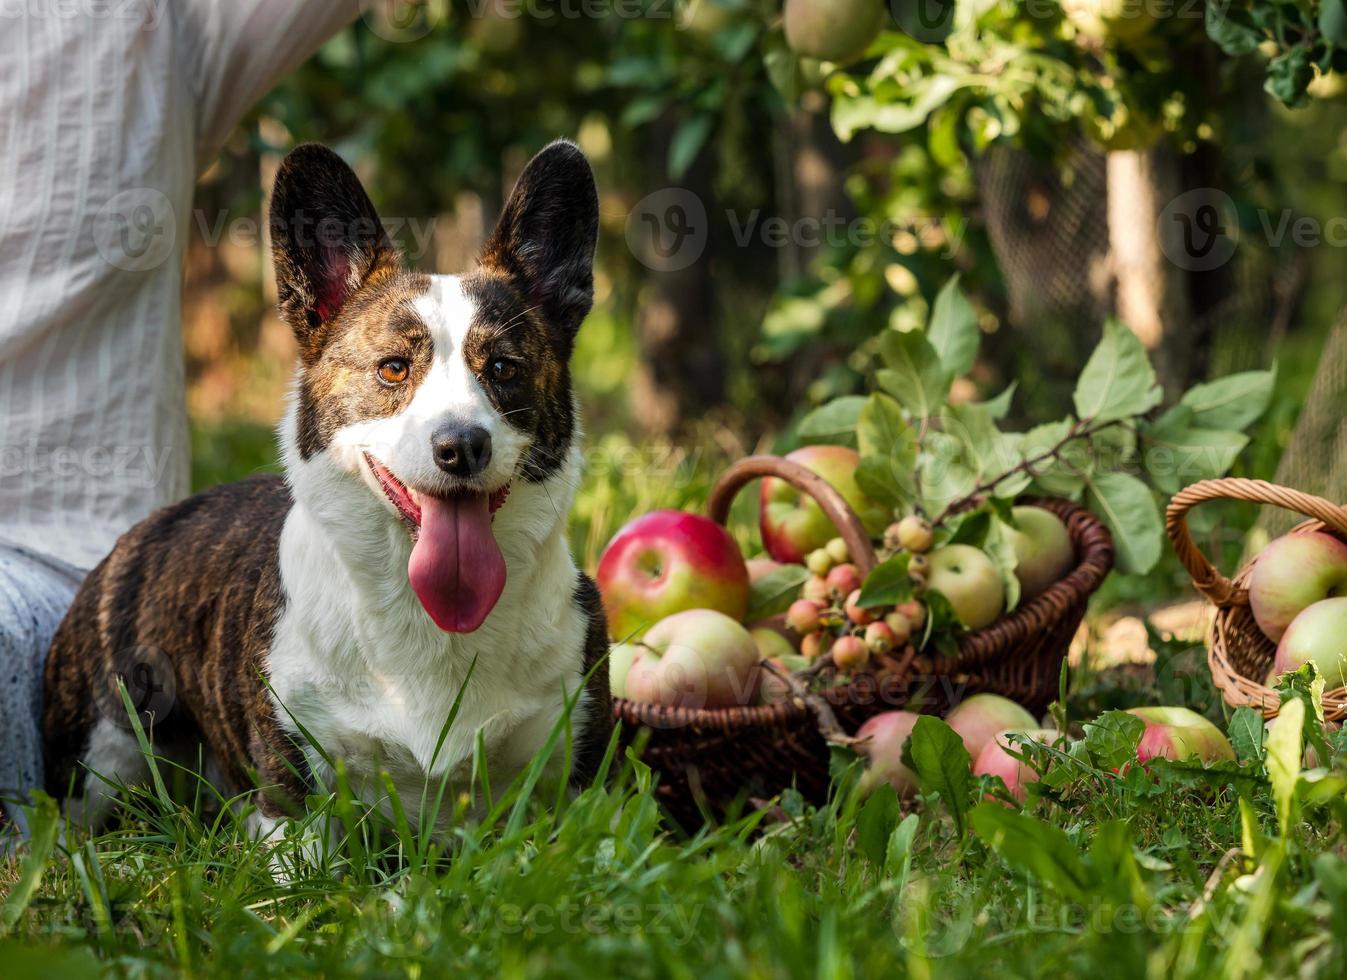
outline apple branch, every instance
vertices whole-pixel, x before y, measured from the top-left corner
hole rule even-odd
[[[1031,457],[1026,458],[1015,465],[995,476],[984,480],[975,486],[968,494],[949,503],[932,523],[939,525],[945,521],[950,515],[969,502],[981,498],[1012,477],[1023,474],[1033,477],[1037,475],[1035,468],[1045,463],[1060,459],[1062,451],[1073,442],[1080,439],[1087,439],[1110,428],[1123,424],[1124,420],[1113,420],[1097,423],[1090,419],[1081,419],[1072,424],[1065,435],[1056,443],[1047,449]]]
[[[819,732],[827,743],[849,747],[855,743],[855,738],[846,734],[827,701],[818,695],[810,692],[795,675],[769,660],[762,662],[762,666],[785,684],[795,702],[806,707],[814,714]]]

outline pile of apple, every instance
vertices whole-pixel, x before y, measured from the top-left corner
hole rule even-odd
[[[1268,545],[1257,558],[1248,585],[1248,599],[1258,627],[1277,646],[1274,664],[1268,683],[1274,686],[1278,676],[1312,662],[1329,690],[1347,686],[1347,544],[1324,532],[1285,535]]]
[[[949,534],[918,514],[899,515],[867,498],[854,479],[860,455],[843,446],[808,446],[785,457],[819,475],[841,494],[866,528],[882,561],[904,553],[912,599],[889,606],[862,605],[863,578],[847,546],[816,501],[780,479],[762,481],[759,502],[760,533],[767,554],[746,562],[730,533],[705,517],[677,511],[658,511],[635,519],[618,532],[602,554],[596,575],[614,641],[609,672],[614,695],[645,703],[692,708],[718,708],[776,701],[786,694],[779,673],[827,665],[843,677],[870,666],[872,659],[923,647],[934,628],[926,599],[934,592],[943,597],[942,607],[959,622],[941,627],[983,629],[1003,615],[1007,606],[1006,578],[991,557],[975,546],[948,542]],[[1047,509],[1015,506],[1014,576],[1022,599],[1032,598],[1063,577],[1076,560],[1066,525]],[[784,616],[746,624],[751,583],[777,573],[782,565],[803,565],[808,574]],[[771,661],[776,670],[763,670],[762,661]]]
[[[1041,779],[1040,773],[1025,760],[1027,742],[1052,747],[1064,738],[1058,730],[1042,727],[1024,707],[995,694],[976,694],[957,704],[944,720],[962,739],[971,761],[973,775],[999,776],[1011,795],[1023,803],[1026,784]],[[1138,707],[1127,712],[1141,718],[1146,725],[1136,753],[1140,763],[1159,758],[1174,760],[1196,758],[1205,763],[1236,759],[1233,748],[1223,733],[1207,719],[1185,707]],[[902,762],[903,748],[920,715],[907,711],[890,711],[872,717],[858,729],[856,748],[866,761],[861,788],[866,793],[886,782],[902,797],[919,790],[918,776]]]

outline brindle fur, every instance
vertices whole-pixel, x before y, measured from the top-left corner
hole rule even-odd
[[[86,580],[57,633],[45,668],[44,725],[48,793],[63,799],[82,785],[81,761],[99,718],[126,719],[115,694],[115,673],[130,649],[153,648],[171,665],[177,700],[165,715],[145,720],[157,750],[194,760],[201,745],[217,760],[233,791],[256,785],[275,789],[258,800],[268,817],[297,808],[309,787],[304,755],[275,716],[264,677],[274,628],[286,602],[278,565],[278,542],[292,498],[279,477],[259,477],[205,492],[156,513],[127,533]],[[412,301],[427,291],[429,278],[404,269],[359,181],[340,159],[323,147],[303,146],[288,155],[277,177],[271,221],[280,310],[298,340],[297,445],[303,459],[324,451],[333,433],[351,422],[399,413],[417,386],[382,387],[369,370],[383,358],[404,357],[415,380],[431,359],[430,332],[414,311]],[[464,357],[507,422],[532,437],[520,477],[541,482],[561,465],[575,431],[568,361],[576,332],[590,307],[597,200],[587,164],[574,146],[554,144],[541,166],[527,169],[484,251],[480,269],[462,281],[480,309],[464,344]],[[581,784],[593,778],[612,731],[606,628],[597,588],[581,573],[571,600],[588,619],[583,668],[589,676],[583,734],[576,746],[572,779]],[[522,366],[511,382],[487,383],[489,362],[505,356]]]

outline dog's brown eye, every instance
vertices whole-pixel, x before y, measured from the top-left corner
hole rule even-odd
[[[509,381],[515,377],[517,369],[515,364],[511,361],[503,359],[495,359],[491,365],[491,373],[494,380],[501,381]]]
[[[406,380],[409,374],[409,365],[405,360],[398,358],[391,358],[380,363],[378,370],[378,375],[381,381],[390,385],[400,384]]]

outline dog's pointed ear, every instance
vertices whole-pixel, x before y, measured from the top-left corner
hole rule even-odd
[[[305,355],[313,355],[321,346],[321,332],[353,294],[380,273],[400,267],[401,255],[388,237],[378,215],[355,173],[335,152],[318,144],[303,144],[288,154],[281,164],[275,180],[270,211],[270,227],[280,313],[291,326]]]
[[[598,196],[592,171],[586,157],[574,143],[558,139],[539,152],[524,169],[502,211],[499,222],[483,249],[482,267],[506,273],[531,303],[535,303],[568,348],[593,303],[593,261],[598,229]]]

